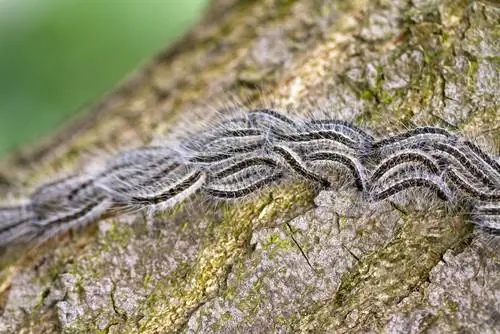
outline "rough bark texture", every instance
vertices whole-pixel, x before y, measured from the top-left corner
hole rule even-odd
[[[500,332],[500,261],[498,248],[486,247],[460,213],[446,213],[445,209],[419,210],[417,205],[404,213],[389,205],[371,206],[353,193],[318,192],[301,182],[277,186],[241,204],[212,206],[201,198],[149,220],[138,214],[103,220],[87,230],[60,237],[31,252],[10,251],[3,255],[0,279],[0,332],[154,332],[339,332],[474,332],[487,333]],[[447,124],[490,145],[495,153],[500,149],[498,140],[500,76],[500,9],[496,1],[445,0],[346,1],[306,0],[220,1],[215,1],[205,20],[178,44],[155,59],[82,118],[44,142],[5,161],[0,176],[2,192],[16,192],[44,181],[66,166],[79,166],[88,161],[83,153],[102,146],[118,148],[148,143],[152,138],[187,123],[191,116],[210,111],[215,101],[223,101],[235,96],[252,104],[269,101],[277,105],[297,108],[305,113],[319,107],[328,108],[333,117],[352,120],[382,134],[413,124]]]

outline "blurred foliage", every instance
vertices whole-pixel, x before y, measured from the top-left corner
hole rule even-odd
[[[208,0],[0,0],[0,155],[28,140],[35,140],[61,123],[83,107],[95,101],[106,91],[111,89],[140,63],[186,31],[200,15]]]

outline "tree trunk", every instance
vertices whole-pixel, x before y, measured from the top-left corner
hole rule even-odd
[[[33,251],[11,250],[3,255],[0,276],[0,332],[154,332],[256,332],[470,332],[487,333],[500,332],[500,263],[499,250],[476,235],[463,213],[441,210],[402,210],[389,205],[371,206],[347,191],[319,193],[306,183],[298,182],[279,185],[243,202],[214,205],[200,198],[153,217],[130,214],[104,220],[83,231],[56,238]],[[445,0],[347,1],[309,0],[214,1],[205,19],[187,37],[160,55],[76,121],[47,140],[4,161],[0,176],[3,192],[18,192],[57,176],[62,169],[88,164],[88,152],[104,147],[118,149],[146,144],[156,137],[193,122],[225,101],[227,106],[236,95],[247,107],[265,104],[294,108],[304,114],[323,107],[335,118],[352,120],[382,135],[416,124],[445,124],[498,150],[499,99],[500,9],[497,1]]]

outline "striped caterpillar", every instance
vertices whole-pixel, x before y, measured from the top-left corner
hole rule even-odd
[[[497,157],[491,157],[476,145],[454,133],[438,127],[419,127],[381,139],[375,138],[366,131],[348,122],[338,120],[290,117],[269,109],[256,109],[224,120],[180,141],[180,145],[162,145],[141,147],[123,152],[112,158],[97,172],[77,174],[39,186],[23,204],[0,208],[0,247],[32,239],[45,239],[72,228],[86,225],[105,216],[122,214],[132,210],[165,210],[197,193],[220,200],[234,200],[257,192],[263,188],[287,178],[300,178],[308,180],[322,189],[336,187],[328,177],[328,172],[347,171],[348,181],[370,202],[386,201],[411,189],[425,189],[446,203],[464,203],[471,208],[469,219],[481,229],[494,235],[500,234],[500,165]]]

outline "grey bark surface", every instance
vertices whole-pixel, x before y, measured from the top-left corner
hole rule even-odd
[[[319,192],[310,185],[299,181],[276,186],[242,202],[217,205],[200,196],[167,212],[150,217],[136,213],[105,219],[83,230],[58,237],[31,251],[23,248],[4,251],[0,264],[0,332],[133,333],[333,332],[441,333],[445,332],[500,333],[500,248],[491,240],[475,233],[464,212],[450,210],[416,192],[403,211],[389,204],[370,204],[350,189]],[[103,147],[116,149],[147,144],[153,139],[185,127],[192,127],[219,103],[237,97],[249,107],[270,103],[306,114],[322,107],[333,118],[350,120],[370,128],[379,136],[416,124],[449,125],[482,144],[498,157],[500,113],[500,7],[496,1],[435,1],[431,0],[363,1],[294,0],[228,1],[214,1],[205,18],[186,38],[158,56],[79,119],[41,143],[23,150],[4,161],[0,171],[1,193],[28,194],[30,187],[57,176],[65,168],[80,168],[89,162],[88,153]]]

